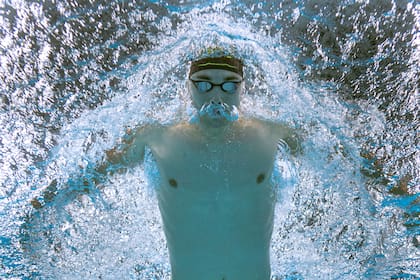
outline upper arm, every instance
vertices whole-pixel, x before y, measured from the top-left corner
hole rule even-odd
[[[146,140],[145,138],[146,134],[144,128],[139,128],[134,131],[130,129],[126,131],[126,135],[125,135],[120,139],[118,144],[112,149],[106,151],[107,160],[114,164],[131,165],[135,164],[142,161],[144,153],[144,148],[146,144]]]
[[[272,123],[269,125],[271,125],[274,131],[276,138],[285,142],[288,146],[292,154],[295,154],[301,151],[301,139],[299,131],[288,126],[283,124],[276,123]]]
[[[102,173],[106,173],[115,171],[140,164],[143,160],[145,147],[148,143],[150,136],[154,129],[151,127],[141,127],[134,129],[127,129],[126,134],[120,138],[116,145],[111,149],[105,151],[105,157],[102,163],[97,169]]]

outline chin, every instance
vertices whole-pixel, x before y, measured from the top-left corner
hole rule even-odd
[[[222,116],[218,117],[206,117],[202,119],[203,123],[211,127],[217,128],[218,127],[224,127],[237,121],[235,120],[229,120],[224,117],[225,116]]]

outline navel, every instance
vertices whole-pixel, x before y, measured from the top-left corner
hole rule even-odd
[[[174,188],[177,188],[178,183],[177,182],[175,179],[171,178],[172,179],[168,179],[170,180],[168,181],[170,186]]]
[[[260,173],[257,177],[256,181],[258,185],[259,184],[263,182],[265,178],[265,174],[264,173]]]

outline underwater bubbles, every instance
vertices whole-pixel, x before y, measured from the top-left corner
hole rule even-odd
[[[0,277],[7,279],[115,279],[170,279],[169,261],[153,186],[158,183],[159,177],[149,152],[144,165],[127,170],[116,167],[113,175],[106,178],[92,172],[103,159],[106,150],[117,144],[138,125],[157,122],[167,125],[190,119],[191,105],[185,84],[190,60],[201,56],[204,49],[218,46],[246,61],[245,89],[239,117],[256,117],[286,124],[300,131],[303,142],[300,152],[291,155],[280,146],[274,179],[279,188],[271,255],[273,279],[415,279],[420,277],[419,261],[418,132],[418,35],[419,5],[412,1],[324,1],[256,3],[252,1],[183,1],[178,3],[158,1],[119,1],[107,4],[91,1],[62,1],[58,3],[9,1],[1,4],[1,34],[0,165]]]

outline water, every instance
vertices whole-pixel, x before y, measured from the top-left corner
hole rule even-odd
[[[251,1],[102,1],[0,1],[1,16],[0,191],[0,277],[8,279],[169,279],[170,269],[153,186],[158,179],[152,158],[148,156],[144,165],[127,170],[119,170],[107,179],[95,177],[91,169],[130,127],[151,122],[172,123],[189,118],[190,106],[184,84],[189,60],[197,55],[203,47],[215,45],[236,45],[235,53],[246,61],[248,81],[242,107],[243,114],[284,122],[303,131],[302,153],[276,162],[279,172],[274,179],[280,187],[271,252],[274,279],[420,279],[420,203],[418,139],[418,88],[420,57],[420,5],[415,1],[348,1],[292,1],[255,3]]]

